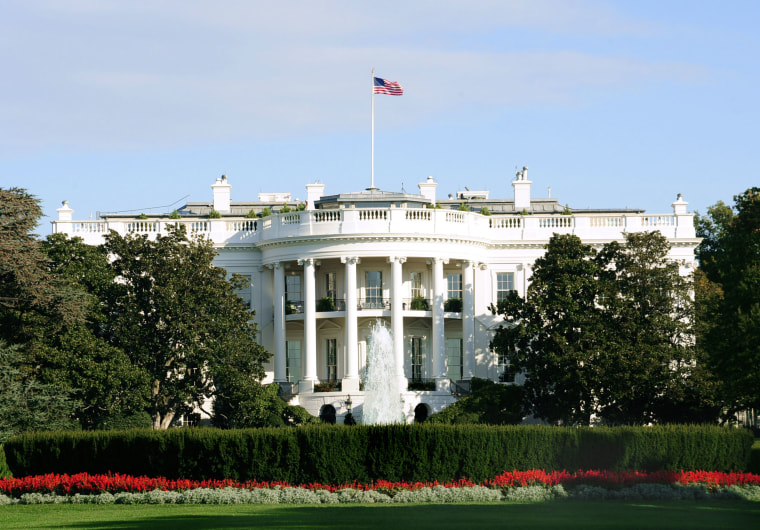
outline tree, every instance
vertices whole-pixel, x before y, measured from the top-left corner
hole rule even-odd
[[[495,351],[506,355],[514,368],[525,373],[526,401],[533,415],[553,423],[587,424],[597,421],[612,423],[640,424],[663,420],[672,402],[685,399],[689,387],[695,384],[695,367],[690,325],[692,320],[689,284],[679,273],[677,264],[667,262],[668,242],[660,233],[627,233],[625,244],[609,243],[597,252],[574,235],[554,235],[544,256],[536,260],[530,286],[524,300],[514,293],[493,309],[505,316],[507,324],[498,330],[492,342]]]
[[[70,325],[47,338],[37,354],[37,363],[45,368],[40,374],[40,381],[70,388],[81,404],[75,414],[83,428],[104,428],[112,424],[117,417],[120,424],[131,422],[130,417],[143,418],[147,407],[149,391],[149,378],[146,372],[133,366],[125,352],[109,343],[104,333],[106,327],[102,301],[116,288],[115,277],[104,248],[85,244],[81,238],[69,238],[62,234],[53,234],[42,242],[41,248],[48,258],[50,270],[60,284],[65,285],[72,291],[77,290],[88,293],[87,310],[82,321]]]
[[[508,425],[518,424],[523,420],[524,414],[522,407],[522,388],[517,385],[506,385],[495,383],[485,379],[473,378],[471,382],[471,393],[441,411],[430,416],[426,421],[430,423],[455,424],[475,424]]]
[[[33,232],[42,214],[38,199],[22,188],[0,189],[0,321],[4,324],[0,328],[0,339],[4,339],[10,344],[27,344],[34,339],[55,332],[63,326],[81,320],[85,310],[86,298],[82,293],[72,290],[58,282],[49,269],[49,262]]]
[[[553,423],[574,424],[589,424],[599,410],[595,393],[600,376],[597,372],[600,368],[599,357],[603,351],[601,343],[604,337],[596,301],[598,287],[599,265],[594,259],[595,251],[574,235],[555,235],[549,241],[545,255],[535,261],[530,286],[524,300],[513,292],[493,310],[505,316],[508,325],[497,330],[491,345],[495,351],[505,353],[514,369],[524,371],[527,375],[524,387],[526,402],[534,415]]]
[[[599,302],[607,338],[605,342],[605,378],[597,393],[600,401],[602,417],[608,422],[618,424],[638,424],[662,421],[662,414],[683,401],[689,388],[694,388],[697,368],[694,356],[692,287],[691,282],[679,273],[679,265],[667,259],[670,246],[666,238],[659,232],[627,233],[624,246],[614,242],[605,245],[598,258],[601,270],[600,283],[603,300]]]
[[[188,239],[184,224],[170,228],[166,236],[159,235],[153,242],[144,235],[129,235],[124,237],[113,231],[106,236],[105,251],[114,258],[110,264],[116,276],[115,288],[104,299],[105,334],[111,344],[123,350],[136,370],[146,373],[150,381],[149,409],[155,429],[167,428],[175,418],[189,412],[195,407],[203,407],[205,401],[215,395],[214,376],[229,377],[229,372],[260,381],[264,374],[263,365],[270,355],[255,342],[256,328],[243,301],[234,291],[245,286],[245,279],[236,275],[228,282],[225,270],[212,265],[215,254],[212,244],[201,237]]]
[[[52,430],[73,429],[78,426],[73,414],[77,403],[67,388],[54,385],[41,383],[25,371],[26,361],[20,345],[10,346],[0,340],[0,444],[9,437],[30,430]]]
[[[760,409],[760,336],[760,188],[754,187],[734,197],[735,205],[731,208],[720,202],[709,208],[706,216],[696,218],[697,235],[704,238],[697,251],[700,267],[709,281],[714,284],[702,302],[710,309],[704,313],[706,323],[701,335],[711,368],[720,380],[720,391],[727,403],[729,416],[737,411],[750,408]]]

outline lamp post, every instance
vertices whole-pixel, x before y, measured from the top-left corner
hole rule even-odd
[[[349,393],[345,402],[345,405],[347,412],[344,418],[344,425],[355,425],[356,423],[353,417],[352,412],[352,408],[353,402]]]

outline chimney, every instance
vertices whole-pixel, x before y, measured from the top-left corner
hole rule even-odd
[[[215,183],[211,186],[213,191],[213,209],[218,212],[222,213],[225,212],[230,212],[230,207],[231,187],[228,183],[226,175],[223,175],[217,179]]]
[[[432,176],[428,176],[426,181],[418,184],[419,189],[421,195],[431,201],[432,205],[436,203],[436,189],[438,185],[434,180]]]
[[[307,194],[307,210],[314,210],[316,201],[318,201],[322,197],[324,193],[325,185],[320,183],[318,179],[314,184],[306,184]]]
[[[673,210],[675,215],[683,215],[687,214],[687,209],[688,202],[684,201],[681,193],[679,193],[675,202],[672,203]]]
[[[515,211],[518,212],[525,210],[530,211],[531,201],[531,197],[530,190],[532,182],[527,179],[528,167],[524,166],[521,171],[517,171],[515,180],[511,183],[514,189],[514,199]]]
[[[68,201],[64,200],[62,203],[62,207],[57,209],[58,215],[58,221],[71,221],[73,218],[73,209],[70,208]]]

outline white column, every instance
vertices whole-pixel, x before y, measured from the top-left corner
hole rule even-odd
[[[285,289],[284,264],[280,262],[270,265],[274,270],[274,344],[275,368],[274,381],[279,383],[287,381],[286,372],[286,354],[285,313]]]
[[[449,261],[441,258],[433,258],[433,312],[432,346],[433,366],[433,374],[436,381],[436,391],[445,391],[449,389],[448,379],[446,374],[445,349],[444,310],[444,297],[446,286],[446,282],[443,273],[443,267],[444,263]]]
[[[472,261],[467,260],[462,262],[463,286],[463,312],[462,316],[463,328],[463,378],[469,381],[473,376],[473,370],[475,358],[475,339],[474,335],[475,331],[474,308],[474,274]]]
[[[404,391],[406,389],[408,382],[404,374],[404,338],[403,315],[403,291],[402,293],[403,277],[402,266],[406,261],[406,257],[389,257],[388,260],[391,264],[392,279],[391,288],[391,328],[393,339],[393,355],[395,356],[396,368],[396,374],[400,381],[401,387]]]
[[[316,310],[315,275],[315,265],[313,259],[303,259],[298,261],[299,265],[303,265],[304,269],[304,289],[305,293],[304,304],[304,378],[299,384],[299,393],[308,392],[313,392],[313,386],[315,381],[317,381],[317,371]]]
[[[342,383],[342,392],[359,392],[359,368],[357,308],[357,276],[356,267],[360,260],[356,257],[342,257],[341,261],[345,264],[345,298],[346,302],[345,321],[345,373]]]

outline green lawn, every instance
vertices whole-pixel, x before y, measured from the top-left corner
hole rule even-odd
[[[205,528],[374,529],[389,529],[496,528],[598,529],[617,528],[679,528],[696,529],[757,528],[760,524],[760,503],[736,501],[690,502],[661,502],[657,501],[623,502],[560,501],[538,504],[392,505],[322,505],[318,506],[240,505],[211,506],[207,505],[41,505],[0,507],[0,527],[5,530],[20,528],[67,528],[106,529],[179,528],[186,530]]]

